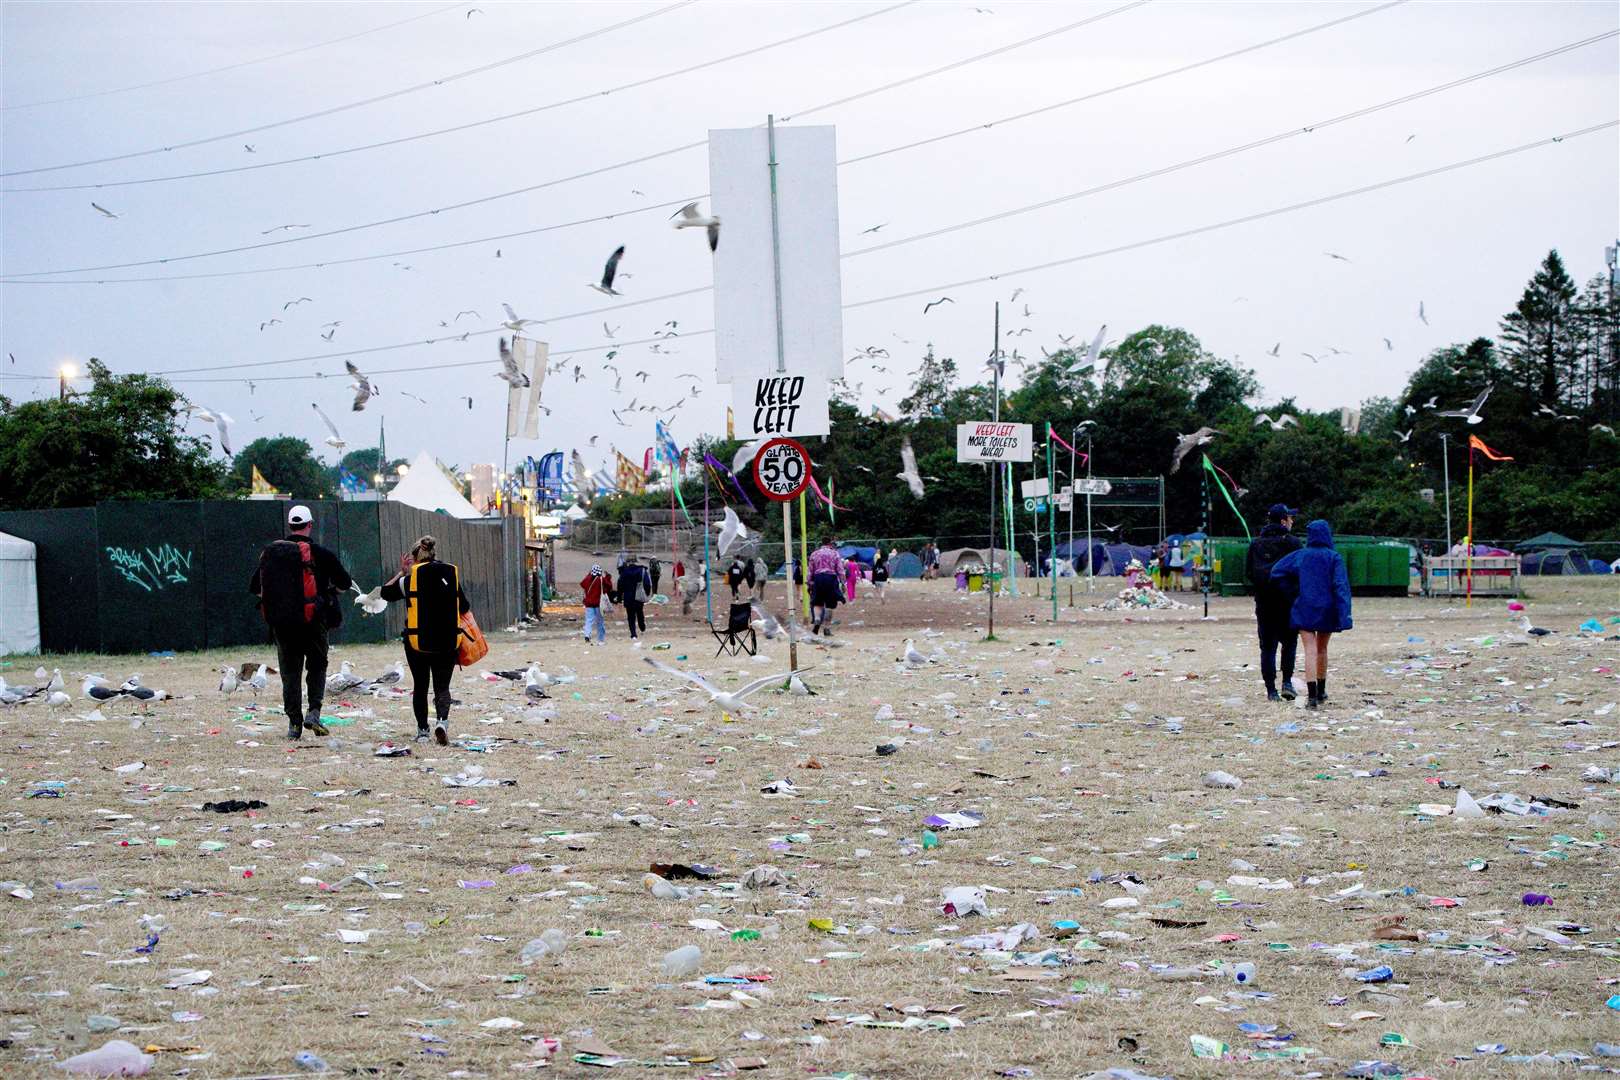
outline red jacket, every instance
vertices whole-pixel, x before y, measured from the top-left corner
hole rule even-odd
[[[587,607],[599,607],[608,594],[613,590],[613,577],[604,571],[600,574],[588,574],[580,583],[583,593],[583,604]]]

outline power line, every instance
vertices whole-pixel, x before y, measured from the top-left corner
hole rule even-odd
[[[273,61],[360,38],[459,9],[463,5],[454,4],[365,30],[262,57],[237,62],[201,71],[135,84],[76,95],[28,102],[0,105],[0,112],[19,110],[94,99],[121,93],[152,88],[226,72]]]
[[[1426,98],[1593,44],[1620,36],[1620,30],[1611,30],[1441,84],[1315,122],[1129,177],[934,230],[888,241],[846,253],[843,257],[852,258],[994,222],[1156,178],[1313,133],[1326,128]]]
[[[678,0],[673,4],[594,30],[507,58],[385,93],[289,118],[232,131],[138,151],[73,162],[0,173],[0,177],[30,175],[132,159],[234,139],[348,111],[401,97],[481,74],[622,29],[690,5],[697,0]]]
[[[644,155],[628,162],[618,162],[591,170],[538,183],[471,199],[427,210],[420,210],[358,225],[346,225],[320,232],[248,244],[239,244],[233,248],[222,248],[160,259],[142,259],[132,262],[110,262],[101,266],[74,267],[70,269],[54,270],[32,270],[23,274],[12,274],[13,279],[23,279],[27,277],[45,277],[57,274],[91,274],[97,270],[123,270],[141,266],[166,266],[172,262],[183,262],[226,254],[239,254],[245,251],[258,251],[263,248],[278,248],[284,244],[305,243],[310,240],[321,240],[327,236],[340,236],[389,225],[397,225],[401,222],[422,219],[454,210],[464,210],[472,206],[478,206],[549,188],[620,168],[645,162],[692,149],[708,144],[708,138]],[[1003,53],[1011,47],[1030,44],[1036,40],[1048,39],[1053,31],[1048,31],[1003,47],[970,57],[935,71],[954,70],[967,63]],[[1067,29],[1076,29],[1086,24],[1136,8],[1143,0],[1132,0],[1132,2],[1096,16],[1069,24]],[[888,85],[867,91],[867,96],[886,90]],[[812,110],[799,110],[801,115]],[[812,108],[821,108],[820,104]]]
[[[1279,207],[1098,250],[957,281],[933,284],[925,287],[844,304],[844,311],[917,297],[1070,265],[1227,229],[1411,183],[1498,160],[1595,133],[1620,127],[1620,118],[1560,133],[1497,151]],[[431,370],[447,370],[491,364],[489,360],[478,360],[426,365],[417,367],[373,370],[369,376]],[[659,337],[551,352],[551,356],[572,355],[664,340]],[[358,355],[418,346],[415,342],[326,355],[319,359]],[[257,377],[254,382],[285,381],[335,377],[322,374]],[[245,377],[193,379],[181,377],[172,382],[245,382]],[[696,337],[713,333],[712,329],[687,332],[681,337]],[[699,287],[669,296],[689,295],[708,290]],[[53,379],[57,376],[12,376],[16,378]],[[211,369],[178,369],[174,373]],[[614,308],[634,306],[627,303]]]
[[[843,258],[851,258],[997,221],[1163,176],[1298,137],[1486,79],[1620,35],[1620,31],[1608,31],[1433,86],[1306,125],[1100,185],[967,221],[845,253]],[[704,197],[696,195],[666,202],[631,208],[619,212],[453,243],[285,267],[123,280],[135,282],[237,276],[293,269],[319,269],[327,266],[412,255],[530,235],[677,206]],[[689,294],[691,290],[541,320],[547,322],[603,313]],[[58,285],[87,283],[82,281],[14,281],[0,278],[0,283]],[[451,335],[439,340],[454,340],[461,335]],[[292,361],[271,361],[262,363],[277,364]]]
[[[906,7],[918,0],[905,0],[887,7],[724,56],[604,89],[508,113],[400,137],[294,157],[225,168],[170,175],[103,182],[4,189],[4,194],[70,190],[92,190],[232,174],[339,157],[474,129],[492,124],[529,116],[660,82],[801,41]]]

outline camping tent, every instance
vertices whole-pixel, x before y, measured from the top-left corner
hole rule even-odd
[[[1551,548],[1562,549],[1576,549],[1582,546],[1579,541],[1574,540],[1555,532],[1547,532],[1523,541],[1514,547],[1514,551],[1518,553],[1526,553],[1538,550]]]
[[[1526,575],[1583,575],[1592,573],[1590,561],[1582,551],[1554,548],[1537,550],[1521,558],[1521,574]]]
[[[1152,558],[1153,551],[1150,547],[1116,543],[1112,544],[1093,538],[1090,549],[1091,571],[1094,576],[1122,576],[1133,558],[1146,567]],[[1077,538],[1072,546],[1067,542],[1059,544],[1056,549],[1056,557],[1071,560],[1078,573],[1085,574],[1087,552],[1086,541]]]
[[[36,565],[37,554],[34,542],[0,532],[0,655],[39,653],[40,639]]]
[[[964,569],[974,567],[981,569],[988,563],[989,549],[963,548],[940,552],[940,568],[946,575],[954,575],[959,567]],[[1025,576],[1026,570],[1024,561],[1015,553],[1011,555],[1014,576]],[[996,561],[999,566],[1005,569],[1008,565],[1009,554],[1005,549],[997,547],[996,552]]]
[[[418,453],[407,473],[388,494],[389,500],[433,512],[443,512],[460,520],[483,517],[451,482],[432,456],[424,450]]]

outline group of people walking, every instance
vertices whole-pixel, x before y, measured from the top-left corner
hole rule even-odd
[[[1316,709],[1327,700],[1328,645],[1333,634],[1352,629],[1350,584],[1344,559],[1335,548],[1330,523],[1319,519],[1308,523],[1304,543],[1291,533],[1297,510],[1280,503],[1271,506],[1259,536],[1251,540],[1246,557],[1246,575],[1254,593],[1263,680],[1269,700],[1296,699],[1292,683],[1299,645],[1304,644],[1303,664],[1307,687],[1307,708]],[[1277,654],[1281,657],[1280,684]]]
[[[306,729],[318,737],[330,734],[321,719],[329,656],[328,631],[342,624],[344,593],[353,586],[353,579],[334,552],[312,541],[313,516],[308,506],[298,505],[288,510],[286,535],[264,547],[249,584],[275,643],[289,738],[297,741]],[[462,619],[471,611],[461,587],[458,566],[438,559],[436,538],[423,535],[400,560],[398,573],[380,588],[380,599],[406,605],[402,638],[406,664],[412,676],[412,703],[418,741],[429,738],[428,701],[431,686],[435,720],[431,735],[440,746],[448,744],[448,719],[452,702],[450,683],[469,629]]]

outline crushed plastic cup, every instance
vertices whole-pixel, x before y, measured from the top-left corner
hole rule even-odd
[[[695,945],[685,945],[666,954],[663,958],[662,965],[664,976],[668,978],[681,978],[699,971],[702,958],[701,949]]]
[[[294,1064],[301,1070],[309,1072],[327,1072],[330,1068],[327,1062],[310,1051],[301,1051],[293,1057]]]
[[[1462,819],[1480,819],[1486,816],[1485,812],[1471,795],[1464,789],[1459,789],[1455,807],[1453,812],[1455,817]]]
[[[1203,786],[1216,789],[1239,789],[1242,785],[1242,780],[1234,775],[1220,770],[1215,770],[1205,774],[1202,780]]]
[[[566,950],[567,938],[564,932],[556,928],[548,928],[539,937],[526,942],[520,953],[520,963],[526,966],[532,964],[545,957],[557,958]]]
[[[57,1068],[73,1074],[103,1077],[108,1076],[141,1076],[148,1072],[155,1061],[155,1056],[142,1052],[140,1048],[129,1042],[115,1039],[94,1050],[75,1055],[57,1064]]]

